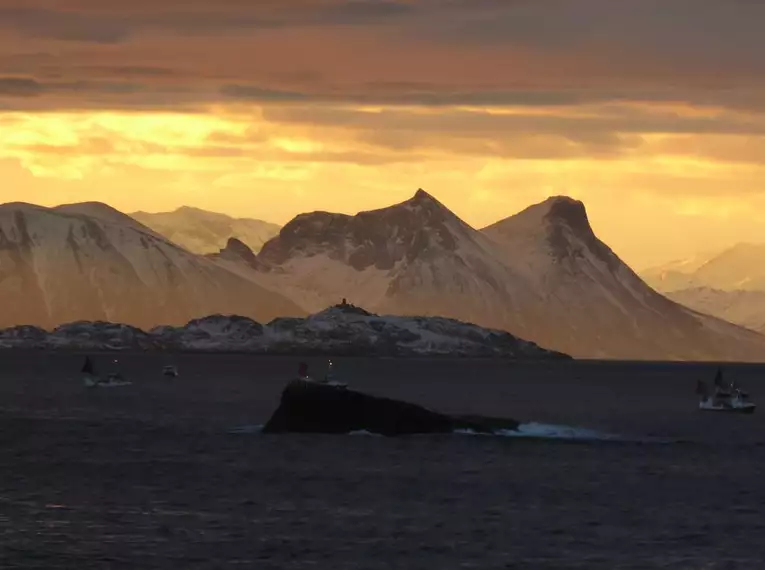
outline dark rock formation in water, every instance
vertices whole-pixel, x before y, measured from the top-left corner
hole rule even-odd
[[[479,433],[493,433],[499,430],[515,430],[519,423],[509,419],[451,416],[432,411],[418,405],[391,399],[374,396],[333,386],[296,380],[288,385],[283,392],[280,405],[263,429],[263,433],[316,433],[341,434],[359,431],[366,431],[387,436],[422,434],[451,433],[457,430],[469,430]]]

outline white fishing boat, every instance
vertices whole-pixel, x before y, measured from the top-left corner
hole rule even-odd
[[[733,382],[725,383],[723,379],[722,370],[718,369],[712,389],[703,381],[699,380],[697,384],[697,393],[699,397],[699,409],[703,411],[708,411],[749,414],[753,413],[756,409],[756,405],[750,401],[748,394],[737,387]]]
[[[132,383],[124,378],[119,372],[112,372],[103,377],[95,372],[91,358],[87,356],[81,371],[83,375],[83,382],[86,388],[109,388],[132,385]]]
[[[167,365],[163,367],[163,376],[170,377],[178,377],[179,373],[177,367],[173,365]]]

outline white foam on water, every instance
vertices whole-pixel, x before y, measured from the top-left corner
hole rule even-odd
[[[516,437],[532,437],[558,439],[579,440],[606,440],[610,441],[624,439],[620,436],[591,429],[564,425],[544,424],[533,422],[520,424],[517,431],[507,430],[501,435],[510,435]]]
[[[357,436],[363,436],[382,437],[382,435],[380,434],[374,433],[367,430],[359,430],[357,431],[353,431],[348,433],[348,435]]]
[[[534,422],[520,424],[517,430],[497,430],[492,433],[481,433],[470,430],[457,430],[455,433],[466,435],[500,436],[505,437],[549,439],[589,441],[615,441],[624,439],[620,436],[611,434],[591,429],[564,425],[546,424]]]

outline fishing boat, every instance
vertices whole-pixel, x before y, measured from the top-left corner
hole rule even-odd
[[[88,355],[81,370],[85,387],[90,388],[108,388],[132,385],[132,383],[124,378],[119,372],[111,372],[104,377],[96,373],[91,359]]]
[[[336,380],[333,370],[333,361],[329,360],[326,374],[323,383],[327,385],[339,388],[347,388],[347,384]]]
[[[320,379],[313,378],[308,373],[308,365],[304,362],[300,362],[298,373],[298,379],[305,382],[323,385],[341,389],[347,388],[347,384],[336,380],[333,371],[333,364],[331,360],[329,360],[327,370],[324,377]]]
[[[733,381],[726,383],[723,378],[722,370],[718,369],[711,389],[702,379],[697,382],[697,394],[699,397],[699,409],[703,411],[709,411],[750,414],[756,410],[756,405],[750,401],[748,394],[737,387]]]
[[[173,365],[167,365],[163,367],[163,369],[162,374],[167,377],[176,377],[179,375],[177,367]]]

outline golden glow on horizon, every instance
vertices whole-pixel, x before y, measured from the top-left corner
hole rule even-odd
[[[616,155],[566,156],[540,159],[512,158],[511,151],[539,146],[544,152],[570,149],[572,142],[559,136],[522,133],[506,141],[483,140],[484,134],[451,135],[437,132],[376,144],[374,130],[362,137],[353,123],[308,123],[268,120],[262,109],[220,108],[206,114],[92,112],[10,113],[0,114],[0,156],[1,202],[19,200],[51,205],[72,201],[101,200],[127,212],[138,210],[162,211],[186,204],[231,214],[283,223],[298,213],[317,209],[350,213],[383,206],[408,198],[418,187],[424,187],[476,228],[488,225],[550,195],[565,194],[585,201],[597,233],[631,264],[641,267],[709,248],[710,242],[758,241],[765,208],[760,192],[765,188],[765,164],[735,160],[741,148],[753,148],[746,136],[640,134],[639,144]],[[506,115],[521,114],[517,109],[489,111],[468,107],[449,111]],[[446,111],[420,109],[415,113],[430,117]],[[382,114],[385,108],[364,107],[365,114]],[[535,108],[522,114],[544,117],[545,113]],[[579,115],[598,116],[594,110],[578,110]],[[489,150],[473,145],[487,142]]]

